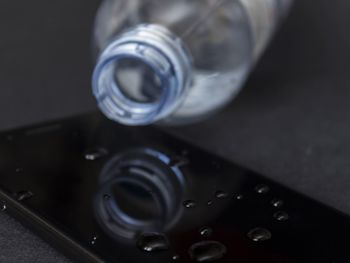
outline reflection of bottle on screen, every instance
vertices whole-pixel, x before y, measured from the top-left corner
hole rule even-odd
[[[115,155],[105,163],[100,173],[93,206],[96,219],[104,233],[116,240],[126,244],[134,243],[140,237],[140,233],[160,233],[168,236],[177,235],[206,224],[216,219],[230,204],[229,192],[234,192],[241,187],[241,182],[238,176],[246,171],[242,170],[234,170],[235,178],[231,177],[232,173],[227,177],[223,174],[218,177],[213,176],[217,171],[214,162],[210,163],[210,159],[204,169],[201,162],[192,164],[193,157],[186,155],[179,155],[169,152],[165,153],[155,149],[141,147],[137,148],[126,149]],[[225,191],[213,189],[220,185],[225,185]],[[214,198],[221,201],[209,204],[207,203]],[[201,172],[201,168],[209,173]]]
[[[219,109],[230,101],[240,90],[250,70],[265,48],[277,25],[287,12],[292,0],[105,0],[99,10],[96,19],[94,35],[95,46],[100,55],[93,76],[93,90],[100,108],[109,118],[127,125],[144,125],[158,122],[174,124],[191,122],[203,118]]]
[[[146,147],[127,151],[115,156],[108,161],[101,172],[98,190],[95,199],[94,205],[96,218],[106,233],[115,239],[124,241],[125,242],[132,241],[138,236],[140,232],[166,232],[179,222],[183,210],[181,206],[184,192],[186,188],[186,183],[181,170],[175,166],[171,166],[171,159],[164,154]]]

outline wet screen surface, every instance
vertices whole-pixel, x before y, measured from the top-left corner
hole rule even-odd
[[[125,263],[130,262],[325,262],[349,262],[346,239],[350,232],[350,222],[349,218],[295,193],[251,171],[244,169],[183,142],[154,128],[126,128],[113,123],[96,113],[48,124],[0,134],[0,183],[2,191],[2,210],[9,212],[28,224],[63,250],[84,262],[88,260]],[[40,218],[33,221],[28,220],[36,216]]]

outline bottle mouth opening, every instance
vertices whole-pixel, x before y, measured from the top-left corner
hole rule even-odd
[[[191,65],[187,53],[179,39],[173,36],[170,31],[160,26],[154,25],[141,25],[123,35],[111,43],[104,51],[100,57],[94,72],[93,79],[93,88],[94,94],[97,99],[99,107],[106,116],[123,124],[132,125],[145,125],[153,123],[170,114],[177,108],[188,87],[191,70]]]
[[[120,89],[121,95],[130,100],[136,103],[145,104],[157,104],[161,99],[164,91],[163,88],[164,82],[163,76],[158,73],[156,68],[152,65],[147,64],[143,61],[137,58],[130,57],[126,57],[114,62],[112,71],[114,71],[114,81],[115,85]]]
[[[123,238],[132,239],[140,230],[157,231],[168,229],[176,223],[178,218],[181,214],[181,210],[183,195],[185,188],[185,183],[183,175],[180,169],[171,165],[171,157],[165,154],[149,148],[140,148],[127,151],[115,156],[109,160],[102,170],[99,181],[100,186],[95,198],[94,205],[97,220],[110,236],[117,238]]]
[[[134,124],[139,125],[151,123],[155,117],[159,114],[166,103],[168,95],[167,86],[168,79],[157,71],[157,67],[141,59],[140,57],[124,53],[124,54],[113,56],[103,62],[96,70],[97,82],[97,86],[104,86],[104,91],[97,96],[100,108],[110,119],[115,119],[119,122],[130,125]]]

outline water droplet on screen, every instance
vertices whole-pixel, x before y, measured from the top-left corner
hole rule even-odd
[[[261,194],[267,194],[270,190],[269,186],[265,185],[258,185],[255,189],[256,193]]]
[[[216,198],[221,199],[227,198],[229,195],[228,193],[220,190],[216,192],[215,195]]]
[[[35,195],[30,191],[20,191],[16,193],[17,202],[18,201],[22,201],[27,200],[33,197]]]
[[[241,200],[245,197],[243,195],[239,194],[240,195],[236,195],[235,197],[237,200]]]
[[[280,199],[274,199],[271,201],[271,205],[276,208],[280,208],[283,207],[284,203],[284,201]]]
[[[20,173],[24,171],[24,169],[19,167],[20,168],[16,168],[15,171],[16,173]]]
[[[213,203],[212,199],[211,201],[210,199],[207,203],[208,206],[211,206]]]
[[[90,150],[85,153],[85,159],[89,161],[94,161],[99,159],[107,155],[108,155],[108,151],[104,148],[98,148],[96,149]]]
[[[147,252],[151,252],[167,250],[170,248],[169,242],[165,235],[158,233],[144,233],[138,238],[137,243],[137,247],[142,250]]]
[[[272,235],[270,231],[264,228],[255,228],[250,231],[249,231],[247,236],[252,240],[255,242],[263,242],[271,239],[272,237]]]
[[[1,209],[0,207],[1,211],[5,211],[7,208],[6,202],[2,201],[4,202],[1,202]]]
[[[189,251],[190,257],[197,262],[214,262],[222,258],[223,258],[227,251],[226,247],[221,243],[216,241],[203,241],[192,245]]]
[[[180,256],[178,255],[174,255],[172,258],[173,261],[179,260],[180,258]]]
[[[208,237],[212,235],[213,231],[211,228],[205,227],[206,228],[201,228],[199,232],[201,236],[206,237]]]
[[[94,236],[91,242],[92,245],[95,245],[98,238],[97,236]]]
[[[289,220],[289,216],[286,212],[282,211],[277,211],[279,212],[276,212],[273,216],[276,220],[282,222],[287,221]]]
[[[183,202],[184,207],[190,209],[191,208],[195,208],[196,207],[196,203],[194,201],[190,200],[187,200]]]

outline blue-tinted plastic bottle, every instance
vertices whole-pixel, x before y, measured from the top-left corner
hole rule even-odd
[[[183,124],[203,119],[229,103],[239,92],[250,71],[263,51],[281,19],[285,16],[292,0],[105,0],[98,11],[94,32],[94,40],[99,56],[93,76],[93,91],[100,109],[109,118],[126,125],[146,125],[154,123],[171,124]]]

